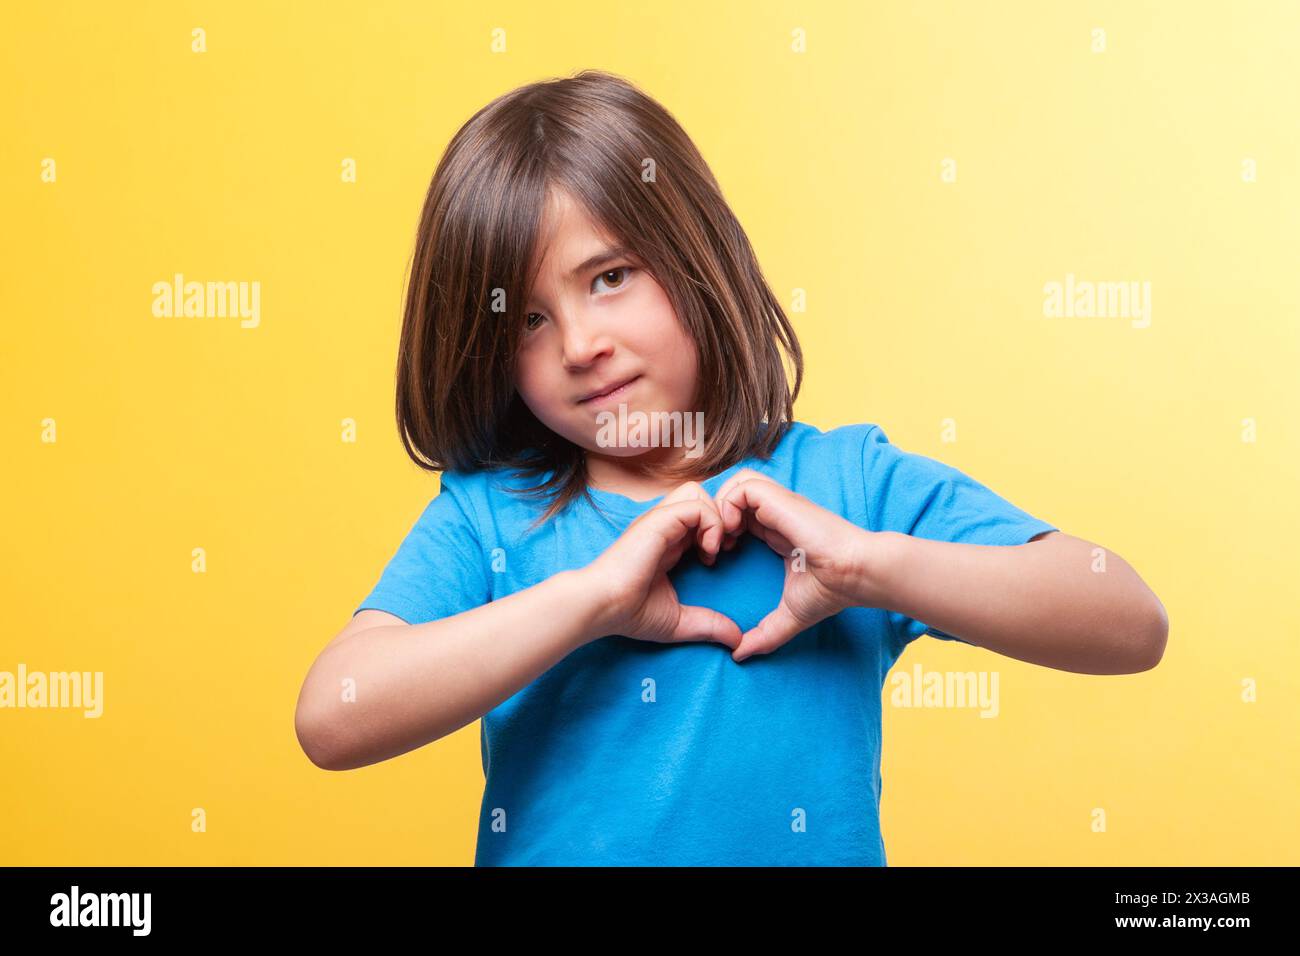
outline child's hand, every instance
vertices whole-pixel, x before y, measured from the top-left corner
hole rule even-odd
[[[765,542],[785,560],[785,582],[779,605],[744,635],[732,658],[738,662],[753,654],[771,653],[805,629],[849,606],[857,605],[864,586],[865,555],[873,534],[752,469],[742,469],[725,482],[715,496],[726,533],[723,549],[730,550],[739,536],[747,531]]]
[[[668,494],[658,505],[639,516],[603,554],[581,571],[605,595],[603,616],[600,631],[655,642],[715,641],[735,650],[741,638],[737,623],[710,608],[682,604],[667,575],[688,548],[698,546],[702,563],[712,565],[721,547],[723,534],[721,517],[713,500],[699,482],[687,482]]]

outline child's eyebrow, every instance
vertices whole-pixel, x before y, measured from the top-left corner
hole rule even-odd
[[[569,280],[574,280],[597,267],[615,259],[629,257],[631,252],[626,246],[615,246],[601,251],[590,257],[571,270],[568,275]]]

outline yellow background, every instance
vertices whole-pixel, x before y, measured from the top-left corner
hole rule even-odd
[[[103,670],[105,712],[0,709],[0,864],[471,864],[482,782],[477,722],[427,748],[355,772],[327,773],[309,763],[293,735],[293,707],[307,667],[371,587],[438,483],[403,457],[393,420],[393,372],[404,278],[421,201],[438,158],[455,129],[494,96],[525,83],[594,66],[626,75],[674,112],[710,162],[782,300],[807,289],[808,311],[794,314],[809,375],[796,415],[819,427],[876,421],[898,446],[957,466],[1025,509],[1129,559],[1166,604],[1172,624],[1165,661],[1148,673],[1104,678],[1054,671],[929,638],[910,647],[898,668],[998,670],[1002,714],[885,708],[883,829],[890,864],[1300,864],[1297,824],[1299,443],[1300,266],[1300,6],[1290,3],[571,3],[557,10],[527,3],[241,3],[19,4],[0,33],[3,409],[5,539],[0,670]],[[179,272],[192,280],[260,281],[262,324],[152,316],[152,284]],[[1043,317],[1043,286],[1070,273],[1081,279],[1151,281],[1153,321]],[[206,548],[207,573],[191,572],[192,548]],[[358,182],[341,182],[343,158],[356,158]],[[57,443],[39,440],[44,418],[57,420]],[[342,419],[357,420],[357,443],[341,441]],[[957,160],[957,182],[940,180],[943,158]],[[507,52],[490,52],[494,27],[506,30]],[[207,832],[190,831],[194,807],[206,809]],[[207,53],[191,52],[193,28],[206,30]],[[57,182],[40,181],[44,158],[57,161]],[[807,52],[791,52],[794,29],[806,30]],[[1244,679],[1257,681],[1258,701],[1242,701]],[[1093,28],[1105,29],[1107,50],[1093,53]],[[940,440],[949,417],[959,440]]]

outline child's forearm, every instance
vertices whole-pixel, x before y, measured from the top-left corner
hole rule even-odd
[[[301,743],[315,764],[329,770],[353,769],[394,757],[445,736],[475,720],[523,688],[572,651],[604,633],[597,593],[580,571],[562,572],[532,587],[447,618],[414,625],[380,626],[354,634],[326,648],[314,663],[301,691],[296,722]],[[351,701],[344,690],[354,688]]]
[[[1059,532],[1019,546],[993,546],[935,541],[886,531],[864,538],[862,584],[857,603],[897,611],[951,635],[1012,658],[1067,671],[1092,674],[1134,673],[1154,667],[1163,654],[1169,625],[1163,605],[1126,561],[1090,542]]]

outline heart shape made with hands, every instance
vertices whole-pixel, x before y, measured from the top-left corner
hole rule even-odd
[[[808,628],[857,602],[865,573],[864,551],[871,533],[762,474],[748,467],[729,477],[712,497],[722,520],[723,535],[719,550],[732,550],[742,534],[750,534],[766,544],[785,561],[785,577],[779,603],[756,626],[744,632],[732,655],[737,663],[754,654],[769,654]],[[701,548],[701,562],[712,567],[714,556]],[[708,496],[701,486],[697,493]]]

